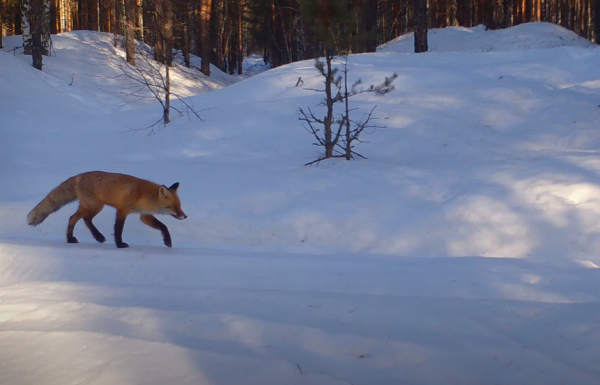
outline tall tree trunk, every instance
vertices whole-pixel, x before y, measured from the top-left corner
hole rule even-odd
[[[4,4],[4,0],[0,0],[0,49],[4,48],[3,47],[4,26],[4,22],[5,16],[4,17],[5,11]]]
[[[211,30],[211,22],[212,0],[200,0],[200,34],[201,56],[202,61],[201,64],[201,71],[205,76],[210,76],[211,50],[210,32]]]
[[[78,18],[78,29],[88,29],[88,17],[87,4],[88,4],[87,0],[79,0],[77,1],[78,7],[77,6]]]
[[[142,1],[143,0],[134,0],[135,8],[134,6],[135,29],[135,38],[139,40],[139,41],[143,41],[144,39],[144,34],[143,15],[142,8],[143,10]]]
[[[211,32],[210,41],[212,45],[211,48],[211,63],[221,69],[223,69],[223,49],[222,45],[224,33],[224,16],[223,12],[225,0],[212,0]]]
[[[170,124],[170,67],[169,65],[165,65],[165,99],[164,114],[163,118],[165,127],[169,122]]]
[[[333,125],[333,115],[334,111],[333,108],[334,102],[332,93],[333,75],[332,59],[335,57],[330,49],[326,54],[326,79],[325,83],[326,103],[327,113],[324,120],[324,127],[325,131],[324,134],[325,142],[326,158],[330,158],[333,157],[334,153],[335,144],[333,140],[332,123]]]
[[[118,46],[120,38],[118,37],[123,35],[123,0],[113,0],[113,5],[114,13],[113,11],[114,18],[113,25],[114,23],[113,30],[113,41],[114,47]]]
[[[164,64],[166,62],[165,55],[165,35],[164,30],[165,16],[164,11],[162,5],[162,0],[153,0],[149,5],[152,7],[148,10],[152,13],[151,21],[149,24],[152,28],[153,34],[154,60]]]
[[[111,7],[111,0],[100,0],[99,4],[100,6],[99,18],[100,20],[100,31],[105,32],[111,32],[111,11],[113,7]]]
[[[99,31],[99,11],[98,13],[99,0],[88,0],[89,4],[88,9],[89,13],[88,20],[88,28],[86,29],[93,31]]]
[[[234,51],[236,46],[235,41],[235,35],[237,34],[237,30],[234,26],[234,21],[237,19],[235,13],[236,9],[230,0],[227,5],[227,9],[225,25],[226,31],[223,48],[224,53],[224,57],[227,61],[227,67],[229,74],[233,75],[235,70],[236,63],[236,55]]]
[[[164,62],[167,66],[171,66],[173,61],[174,35],[174,24],[173,5],[171,0],[162,0],[162,7],[164,18],[162,29],[164,38]]]
[[[58,8],[57,10],[57,1],[53,0],[50,0],[50,13],[49,17],[50,17],[49,23],[50,29],[50,34],[56,34],[59,32],[60,26],[60,13]],[[1,3],[2,0],[0,0]]]
[[[526,0],[525,3],[525,22],[531,22],[533,19],[533,0]]]
[[[33,67],[41,71],[43,66],[43,52],[42,39],[44,19],[44,0],[30,0],[29,21],[31,36],[31,46],[33,62]]]
[[[279,13],[275,3],[275,0],[271,0],[271,18],[269,27],[270,49],[270,55],[271,67],[274,68],[283,65],[283,54],[280,45],[278,44],[281,37],[280,35],[282,31],[278,28],[280,21]]]
[[[50,55],[50,44],[51,26],[52,22],[51,15],[51,5],[54,0],[42,0],[41,21],[41,46],[42,54],[48,56]]]
[[[594,24],[595,30],[595,35],[594,33],[595,38],[595,42],[598,43],[600,42],[600,0],[596,0],[594,1],[595,9],[594,14],[594,18],[595,26]]]
[[[192,35],[190,32],[192,29],[192,14],[191,5],[189,1],[185,0],[183,6],[183,24],[182,39],[183,37],[182,49],[184,57],[185,66],[189,68],[191,67],[190,57],[191,49],[191,39]]]
[[[510,7],[510,2],[513,0],[504,0],[502,4],[503,6],[502,29],[503,28],[509,28],[510,26],[510,12],[511,8]]]
[[[21,20],[23,41],[24,53],[26,55],[32,55],[31,25],[30,24],[31,0],[22,0],[21,11]]]
[[[377,47],[377,8],[378,10],[377,0],[361,0],[361,13],[362,23],[364,31],[365,37],[365,48],[366,52],[375,52]]]
[[[426,0],[413,0],[414,24],[414,39],[415,53],[419,53],[428,51],[427,32],[427,4]]]
[[[238,24],[237,43],[238,43],[237,47],[237,51],[238,59],[237,57],[238,72],[239,76],[243,74],[243,63],[244,59],[243,40],[243,18],[245,7],[245,0],[238,0]]]
[[[485,25],[487,29],[494,30],[496,29],[496,26],[494,14],[494,2],[491,0],[485,0],[484,3],[484,13],[485,17],[484,24]]]
[[[127,62],[131,65],[135,65],[135,19],[136,15],[135,6],[135,0],[125,0],[126,34],[125,48],[126,52],[126,58]]]

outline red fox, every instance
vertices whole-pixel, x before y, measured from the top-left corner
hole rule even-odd
[[[77,238],[73,236],[73,231],[76,224],[82,218],[96,240],[102,244],[106,239],[91,221],[103,208],[105,204],[117,208],[116,220],[114,230],[115,241],[118,248],[125,248],[130,246],[122,241],[122,233],[126,217],[132,213],[139,213],[141,221],[151,227],[161,231],[165,246],[172,247],[171,237],[167,227],[151,214],[169,214],[180,220],[187,218],[186,214],[181,210],[181,204],[177,192],[180,183],[175,183],[170,188],[145,180],[123,174],[94,171],[72,176],[50,192],[28,215],[28,224],[34,226],[39,225],[50,215],[69,203],[79,199],[79,208],[69,219],[66,235],[68,243],[78,243]]]

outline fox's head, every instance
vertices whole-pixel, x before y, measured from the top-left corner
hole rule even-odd
[[[177,193],[179,185],[178,181],[168,188],[164,185],[160,186],[159,193],[159,201],[161,210],[164,210],[164,214],[169,214],[176,218],[180,220],[186,219],[187,215],[182,211],[181,207],[181,203]]]

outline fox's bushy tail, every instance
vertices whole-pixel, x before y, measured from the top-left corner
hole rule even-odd
[[[75,191],[76,181],[76,177],[71,177],[62,183],[50,192],[28,215],[28,224],[32,226],[36,226],[43,222],[49,215],[55,212],[65,205],[78,199]]]

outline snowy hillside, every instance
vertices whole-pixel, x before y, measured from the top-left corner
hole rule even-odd
[[[142,102],[157,103],[148,90],[138,91],[137,83],[129,79],[121,69],[124,65],[125,52],[121,47],[114,48],[112,34],[87,31],[74,31],[52,36],[52,56],[44,58],[44,72],[55,78],[57,82],[70,87],[69,93],[81,99],[86,99],[94,109],[108,107],[112,110],[132,107],[130,103],[139,99],[138,94],[147,97]],[[188,69],[183,64],[183,58],[179,57],[175,59],[177,64],[171,71],[172,92],[183,97],[201,94],[235,83],[238,79],[223,72],[211,65],[211,77],[207,78],[196,69]],[[3,37],[5,49],[12,49],[23,45],[22,36]],[[16,56],[29,65],[32,58],[22,55],[22,47]],[[192,56],[192,66],[200,67],[200,59]],[[144,65],[143,61],[138,60],[138,65]],[[136,73],[128,72],[132,77]]]
[[[323,162],[318,166],[302,166],[319,155],[298,119],[297,107],[317,108],[321,81],[311,60],[269,70],[242,81],[220,74],[215,80],[180,68],[176,86],[201,111],[202,120],[174,114],[172,124],[152,135],[131,130],[151,125],[162,113],[157,103],[125,103],[121,97],[124,84],[108,81],[116,69],[101,62],[112,48],[109,36],[88,31],[53,36],[57,56],[47,59],[44,73],[34,70],[24,56],[0,51],[0,377],[0,384],[294,384],[521,385],[596,384],[600,374],[596,363],[600,356],[600,165],[598,125],[600,118],[600,50],[559,27],[536,23],[501,31],[485,31],[481,28],[434,30],[429,37],[434,53],[408,54],[411,37],[400,38],[375,53],[350,57],[350,76],[371,84],[397,72],[396,90],[383,99],[365,93],[352,100],[358,116],[376,105],[378,123],[386,126],[367,136],[358,149],[368,160]],[[115,210],[107,207],[94,221],[109,241],[96,244],[83,222],[76,226],[77,245],[65,243],[65,225],[77,206],[70,204],[33,229],[26,224],[27,213],[54,187],[72,175],[93,170],[127,173],[164,184],[181,183],[179,194],[188,219],[161,218],[171,231],[174,248],[164,247],[160,234],[130,215],[125,224],[124,239],[132,247],[116,250],[112,237]],[[304,86],[294,87],[299,76]]]
[[[591,42],[578,36],[573,32],[556,25],[549,23],[536,22],[518,25],[509,29],[491,30],[486,31],[486,27],[482,25],[473,28],[453,27],[442,29],[429,29],[428,34],[428,40],[429,52],[501,52],[569,46],[586,48],[592,46]],[[413,33],[409,33],[392,40],[378,47],[377,52],[395,52],[410,53],[414,52],[414,38]]]

